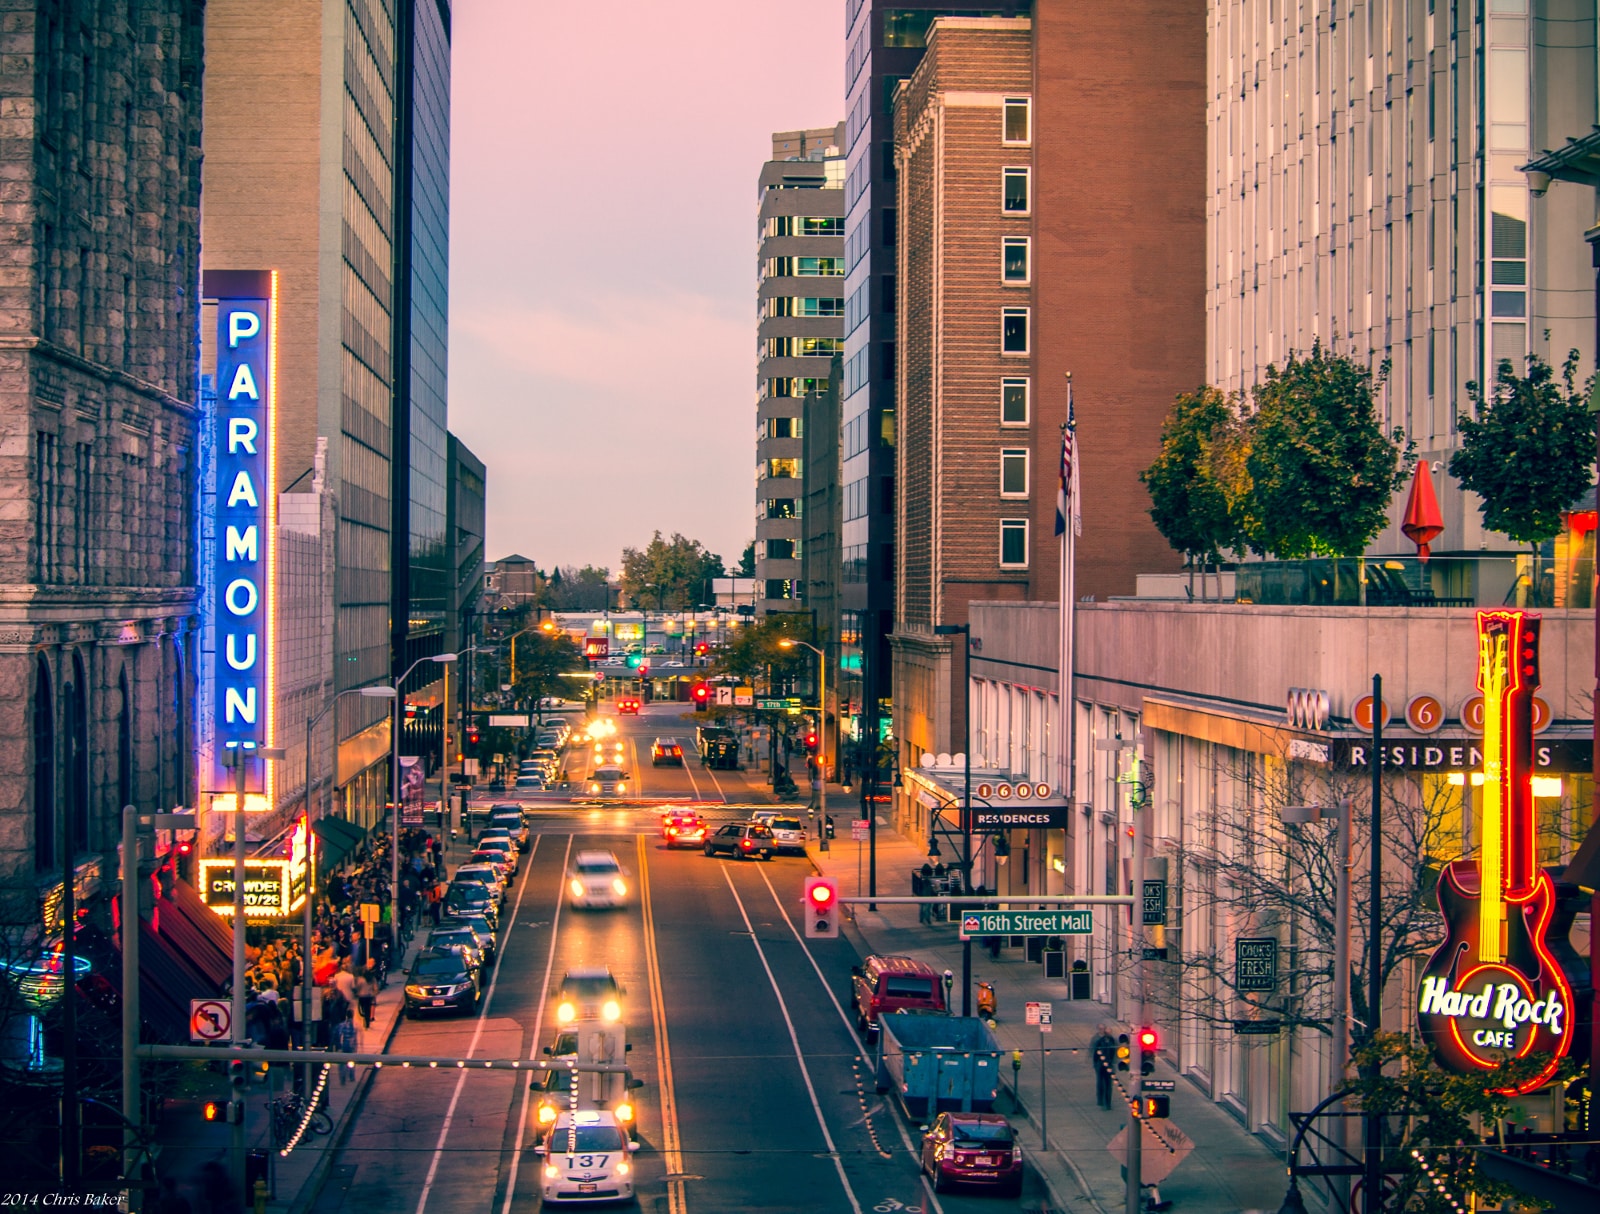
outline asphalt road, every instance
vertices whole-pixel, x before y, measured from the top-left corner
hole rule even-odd
[[[1014,1205],[986,1195],[932,1194],[918,1174],[919,1129],[876,1092],[868,1053],[855,1036],[848,1006],[848,974],[859,957],[848,939],[802,942],[796,913],[809,863],[801,856],[745,863],[664,848],[657,829],[659,802],[696,802],[712,822],[745,816],[724,803],[748,802],[759,785],[744,773],[706,771],[693,757],[693,729],[674,704],[618,719],[627,770],[641,781],[636,800],[579,803],[547,796],[534,799],[533,843],[501,916],[501,959],[476,1017],[403,1022],[391,1049],[410,1054],[538,1057],[555,1036],[549,993],[568,967],[607,965],[625,984],[630,1067],[646,1084],[636,1095],[643,1148],[633,1157],[639,1209],[670,1214],[746,1211],[925,1211],[954,1214]],[[379,1072],[317,1206],[317,1214],[525,1213],[541,1205],[525,1077],[504,1071],[440,1070]],[[575,911],[561,899],[569,857],[584,848],[612,849],[632,876],[628,906],[610,911]],[[650,768],[650,740],[659,734],[679,737],[690,760],[685,768]],[[1039,1209],[1043,1189],[1031,1175],[1021,1206]],[[587,774],[588,757],[575,755],[571,775]]]

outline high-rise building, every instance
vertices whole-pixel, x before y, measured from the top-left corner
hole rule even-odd
[[[486,466],[452,433],[449,437],[449,462],[447,466],[447,507],[446,534],[448,538],[451,588],[447,605],[446,634],[449,650],[459,652],[468,645],[473,632],[468,617],[477,610],[484,586],[484,555],[486,500]]]
[[[1176,557],[1153,528],[1138,472],[1155,458],[1162,421],[1175,394],[1195,385],[1202,371],[1203,36],[1200,0],[1133,0],[1117,7],[1040,5],[1031,18],[937,16],[921,30],[926,55],[893,97],[897,185],[897,500],[895,626],[892,636],[894,729],[902,761],[966,751],[960,640],[935,629],[968,623],[971,603],[1058,598],[1061,544],[1053,532],[1069,370],[1073,376],[1084,523],[1077,545],[1078,591],[1088,595],[1132,594],[1137,572],[1176,567]],[[1153,178],[1115,150],[1137,145],[1158,159],[1164,171]],[[1059,753],[1059,729],[1042,716],[1031,723],[1051,753]]]
[[[847,0],[846,42],[845,317],[843,397],[841,407],[844,514],[842,533],[841,635],[848,638],[840,664],[859,673],[858,716],[845,724],[848,732],[861,740],[881,733],[890,711],[890,658],[888,638],[894,628],[895,326],[896,193],[893,136],[893,96],[899,82],[909,77],[922,57],[929,25],[937,13],[1004,17],[1027,16],[1033,0],[993,0],[980,6],[962,6],[928,0]]]
[[[804,402],[808,394],[826,390],[831,361],[841,348],[843,301],[843,176],[842,123],[834,127],[774,133],[772,159],[761,168],[758,185],[758,326],[755,560],[757,584],[761,587],[760,612],[804,610],[802,513],[805,505]]]
[[[281,722],[301,723],[335,694],[392,679],[416,599],[429,643],[443,649],[446,443],[442,417],[448,142],[448,7],[429,0],[387,6],[372,0],[283,0],[266,11],[242,0],[213,0],[207,11],[208,86],[205,132],[204,269],[273,271],[277,274],[276,347],[277,462],[280,484],[293,489],[309,478],[318,438],[327,440],[324,491],[331,498],[330,526],[321,539],[337,555],[326,583],[333,637],[330,667],[316,684],[278,688]],[[313,768],[337,748],[332,780],[341,813],[366,824],[380,816],[387,800],[390,705],[381,699],[351,695],[329,714],[336,741],[318,741]],[[286,724],[279,741],[290,753],[275,769],[274,811],[291,812],[304,778],[303,735]]]
[[[1596,360],[1594,279],[1583,255],[1584,232],[1595,225],[1594,194],[1571,188],[1534,193],[1522,167],[1596,123],[1596,7],[1592,0],[1494,0],[1486,5],[1447,5],[1428,0],[1368,0],[1353,6],[1321,0],[1289,8],[1211,0],[1209,7],[1207,378],[1230,390],[1248,391],[1269,365],[1317,343],[1376,369],[1386,359],[1392,368],[1379,400],[1385,427],[1403,427],[1422,457],[1442,469],[1459,443],[1458,416],[1471,411],[1465,385],[1490,379],[1503,358],[1521,372],[1530,353],[1556,366],[1576,347],[1588,369]],[[1475,501],[1447,474],[1437,486],[1445,531],[1432,545],[1434,556],[1511,550],[1508,539],[1485,531]],[[1397,527],[1405,498],[1400,494],[1375,553],[1414,554]]]
[[[0,535],[0,730],[9,758],[0,770],[0,923],[39,927],[42,903],[70,861],[84,890],[116,878],[121,806],[170,807],[192,802],[192,699],[198,623],[195,547],[201,86],[204,53],[200,8],[186,0],[153,0],[131,21],[125,6],[46,3],[11,5],[1,37],[0,81],[7,112],[0,164],[8,189],[3,231],[10,269],[0,286],[0,424],[8,438],[0,470],[7,507]]]

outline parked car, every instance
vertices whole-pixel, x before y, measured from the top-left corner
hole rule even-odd
[[[453,1011],[470,1013],[476,1009],[481,991],[476,973],[465,955],[458,950],[440,949],[420,952],[406,978],[404,990],[404,1010],[407,1015],[427,1014]]]
[[[937,1192],[944,1192],[953,1184],[980,1186],[997,1189],[1001,1195],[1014,1198],[1020,1196],[1023,1182],[1022,1151],[1006,1118],[998,1113],[968,1112],[945,1112],[938,1115],[923,1138],[921,1166]]]
[[[493,894],[486,886],[479,884],[452,884],[447,890],[442,906],[442,917],[447,918],[481,916],[493,927],[498,927],[498,908]]]
[[[470,926],[477,934],[484,947],[486,960],[492,964],[498,953],[498,943],[497,934],[487,919],[480,915],[467,915],[441,921],[452,923],[460,922]]]
[[[877,1032],[880,1015],[903,1009],[929,1009],[942,1012],[947,1010],[944,987],[939,974],[930,966],[903,955],[874,955],[867,956],[860,966],[852,967],[851,1002],[856,1011],[857,1027],[869,1040]]]
[[[776,844],[770,828],[758,822],[742,822],[725,825],[705,838],[703,853],[708,857],[726,853],[736,859],[752,857],[769,860],[776,850]]]
[[[519,850],[526,851],[530,842],[530,832],[519,809],[514,807],[510,810],[497,806],[491,811],[490,822],[485,834],[498,830],[504,831],[507,837],[511,839]]]
[[[470,926],[452,921],[447,925],[443,924],[429,933],[425,947],[429,950],[442,950],[447,949],[460,952],[481,984],[484,969],[488,963],[481,940]]]
[[[517,846],[507,834],[490,834],[486,832],[480,839],[473,859],[478,859],[480,853],[493,853],[504,858],[510,874],[514,876],[519,868],[519,854]]]

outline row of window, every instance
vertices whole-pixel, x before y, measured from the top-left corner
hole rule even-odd
[[[842,237],[845,233],[845,222],[844,217],[772,216],[765,220],[761,234],[767,237],[794,236],[815,236]]]
[[[774,417],[767,419],[764,425],[758,425],[758,437],[774,438],[803,438],[803,419],[799,417]]]
[[[763,303],[764,315],[769,318],[784,317],[837,317],[845,314],[845,300],[835,297],[793,297],[782,296],[767,298]]]
[[[830,337],[779,337],[765,339],[763,357],[830,357],[834,354],[842,352],[844,344],[843,339]]]
[[[798,458],[775,458],[760,462],[759,466],[763,477],[773,479],[792,479],[801,477],[802,461]]]
[[[759,399],[778,398],[800,398],[812,393],[827,392],[829,380],[825,377],[784,377],[767,379]]]
[[[780,538],[756,540],[756,560],[774,560],[799,559],[802,555],[802,541],[798,539]]]
[[[803,516],[803,503],[801,499],[793,498],[764,499],[760,508],[760,517],[766,519],[796,519]]]
[[[764,260],[763,278],[779,277],[844,276],[845,266],[844,259],[839,257],[775,257]]]

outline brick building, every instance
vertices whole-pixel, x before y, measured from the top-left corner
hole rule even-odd
[[[195,494],[202,5],[194,0],[150,0],[131,25],[124,6],[59,2],[9,4],[0,38],[0,158],[6,183],[4,226],[7,272],[0,280],[0,471],[7,505],[0,523],[0,884],[0,916],[6,924],[38,924],[41,896],[61,883],[67,830],[81,889],[115,876],[122,804],[171,807],[191,798],[190,711],[197,604],[192,534]]]
[[[960,704],[960,654],[934,627],[967,622],[969,603],[1057,598],[1060,552],[1053,526],[1067,370],[1074,378],[1083,481],[1083,533],[1078,546],[1078,592],[1101,597],[1133,593],[1136,573],[1177,567],[1178,558],[1155,531],[1139,473],[1156,455],[1161,424],[1175,394],[1199,383],[1203,373],[1204,8],[1200,0],[1142,0],[1127,7],[1042,6],[1031,18],[936,18],[927,29],[925,56],[895,97],[898,235],[896,623],[892,640],[895,731],[904,760],[967,749]]]

